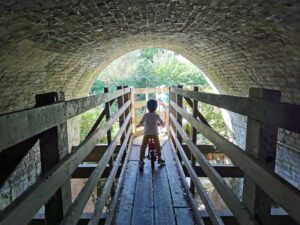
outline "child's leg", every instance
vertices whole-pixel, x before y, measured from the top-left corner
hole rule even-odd
[[[160,143],[158,135],[153,135],[153,139],[154,139],[156,145],[156,149],[158,157],[158,159],[161,159],[161,152]]]
[[[140,161],[144,160],[145,156],[145,151],[148,143],[148,139],[149,139],[148,135],[144,135],[143,137],[142,144],[140,148]]]

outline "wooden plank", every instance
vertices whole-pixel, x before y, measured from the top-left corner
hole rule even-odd
[[[140,146],[133,146],[133,147],[130,153],[129,160],[132,160],[139,161],[140,150]]]
[[[204,93],[178,89],[173,87],[171,91],[186,97],[193,99],[228,110],[234,112],[254,118],[268,124],[283,128],[300,134],[300,105],[278,102],[267,101],[259,99],[224,95],[220,95]]]
[[[153,184],[154,206],[154,212],[155,224],[160,225],[172,225],[176,224],[171,195],[168,179],[166,169],[165,167],[159,167],[153,171]]]
[[[154,93],[158,93],[156,92],[160,93],[161,92],[160,88],[133,88],[133,94],[141,94]]]
[[[129,160],[129,154],[127,154],[125,159],[122,165],[122,170],[116,186],[115,194],[114,195],[110,205],[108,209],[108,216],[105,222],[105,225],[109,225],[112,223],[114,214],[115,214],[118,202],[119,202],[119,199],[124,181],[125,176]],[[131,139],[127,148],[128,151],[130,152],[132,146],[133,140],[132,136],[131,134]],[[131,217],[131,212],[130,215]],[[130,222],[129,220],[129,222],[128,225]],[[137,166],[136,167],[137,169]]]
[[[273,208],[272,211],[272,215],[270,219],[267,224],[274,225],[300,225],[297,223],[293,220],[285,213],[279,212],[282,211],[275,208]],[[229,210],[226,210],[222,211],[218,210],[217,212],[224,222],[225,225],[239,225],[239,224],[236,220],[232,214]],[[206,225],[212,225],[210,218],[208,214],[205,210],[200,210],[199,213],[205,222]]]
[[[145,206],[134,206],[133,211],[131,225],[154,225],[154,219],[153,215],[154,215],[153,211],[153,207]]]
[[[216,132],[209,128],[200,121],[196,120],[191,116],[184,110],[177,106],[177,103],[171,102],[174,108],[182,114],[186,120],[187,120],[199,131],[207,138],[226,154],[232,161],[232,162],[242,170],[244,174],[248,176],[263,190],[276,202],[288,212],[296,221],[300,223],[300,209],[298,205],[300,201],[300,191],[293,186],[278,175],[268,169],[255,158],[224,138]]]
[[[114,216],[112,224],[116,225],[131,224],[131,220],[133,207],[134,199],[138,169],[138,162],[136,161],[130,161],[129,159],[128,164],[124,178],[123,186],[120,193],[119,198],[117,209]],[[111,224],[107,223],[107,225]]]
[[[72,179],[85,179],[89,178],[95,168],[96,168],[97,164],[80,164],[76,170],[72,173]],[[107,178],[109,175],[112,168],[111,166],[106,166],[102,175],[102,178]],[[121,171],[122,166],[119,166],[119,170],[116,176],[117,177],[118,177]]]
[[[171,118],[175,126],[183,139],[189,147],[197,161],[202,167],[208,177],[226,204],[230,209],[233,213],[241,225],[258,225],[258,223],[252,216],[249,211],[240,201],[237,197],[227,185],[220,175],[214,170],[210,163],[206,160],[204,155],[200,152],[196,146],[178,123],[173,115],[171,113]],[[173,107],[178,111],[177,106]]]
[[[218,173],[221,177],[241,178],[244,177],[243,173],[239,167],[234,166],[230,164],[212,164],[212,166]],[[201,167],[202,166],[195,166],[193,167],[198,177],[207,177],[207,176]],[[186,175],[187,177],[188,175],[188,174],[184,165],[183,166],[184,171]]]
[[[193,218],[193,214],[191,209],[189,208],[174,208],[175,212],[177,225],[194,225],[195,223]]]
[[[29,225],[45,225],[45,219],[44,214],[40,213],[36,214],[38,215],[35,215],[31,222],[30,221]],[[92,213],[83,213],[80,218],[77,225],[87,225],[92,215]],[[99,220],[99,225],[104,225],[107,217],[106,214],[102,214],[100,221]]]
[[[63,158],[69,154],[67,124],[63,123],[55,127],[49,129],[40,134],[40,141],[39,139],[40,147],[41,173],[42,176],[46,174],[56,166]],[[59,189],[55,193],[48,201],[45,205],[45,220],[47,224],[57,224],[60,222],[70,206],[72,202],[71,197],[71,189],[70,176]],[[47,93],[45,94],[36,95],[36,106],[42,106],[52,104],[58,101],[64,100],[64,95],[56,93]]]
[[[134,225],[146,224],[150,225],[154,224],[154,208],[153,199],[152,176],[152,172],[149,160],[145,160],[145,164],[143,172],[139,170],[137,174],[136,188],[135,191],[134,203],[132,213],[132,219],[131,224]]]
[[[174,208],[175,207],[190,207],[187,199],[185,194],[182,189],[183,188],[181,184],[181,178],[177,171],[176,163],[175,163],[173,155],[172,155],[170,147],[167,145],[165,145],[163,150],[162,152],[165,159],[166,165],[167,174],[170,187],[171,194]]]
[[[114,181],[118,170],[118,166],[121,162],[124,154],[127,147],[127,144],[129,140],[130,135],[130,131],[126,136],[124,142],[123,142],[114,164],[115,164],[110,174],[106,183],[102,190],[101,194],[96,203],[95,206],[94,212],[91,219],[90,220],[88,225],[98,225],[98,223],[101,218],[102,212],[106,202],[109,196],[111,188],[113,187]],[[131,128],[130,126],[130,130],[131,132]]]
[[[198,209],[197,205],[193,196],[193,194],[190,190],[190,187],[188,183],[182,168],[181,165],[181,161],[180,163],[179,159],[176,154],[173,154],[175,161],[176,162],[178,166],[177,166],[179,174],[180,175],[184,190],[191,206],[192,211],[193,209],[193,214],[196,224],[203,225],[204,225],[204,222],[198,213]],[[172,141],[169,142],[169,143],[171,147],[174,151],[171,153],[174,153],[176,148],[175,147]],[[177,138],[176,139],[178,142]]]
[[[275,171],[276,152],[278,128],[261,122],[251,118],[247,118],[247,125],[246,148],[245,151],[257,158],[260,161],[268,168],[272,171]],[[247,175],[244,179],[243,192],[243,201],[244,203],[255,217],[263,224],[270,220],[272,204],[272,201],[265,192],[260,189]],[[251,88],[249,94],[249,98],[260,98],[265,100],[274,101],[280,102],[281,92],[272,90]]]
[[[208,144],[207,145],[205,144],[198,144],[197,146],[200,151],[204,154],[207,155],[205,154],[214,153],[222,153],[222,151],[218,149],[216,149],[216,146]],[[189,150],[186,144],[182,144],[182,146],[186,154],[188,154]]]
[[[119,96],[129,92],[130,90],[129,88],[121,90],[113,92],[115,93],[103,94],[77,99],[36,108],[27,109],[20,111],[0,115],[0,134],[1,138],[0,145],[0,152],[9,147],[10,147],[27,139],[61,123],[88,110],[105,103]]]
[[[97,144],[87,157],[84,160],[84,162],[98,162],[99,160],[107,149],[108,147],[108,145],[106,144]],[[120,148],[120,145],[118,145],[116,146],[117,152]]]
[[[221,177],[241,178],[244,177],[243,173],[239,167],[234,166],[230,164],[212,164],[213,168],[219,173]],[[78,166],[78,167],[72,174],[72,179],[80,178],[85,179],[83,178],[88,178],[92,172],[95,168],[97,164],[82,164]],[[194,169],[198,177],[207,177],[207,176],[201,167],[202,166],[195,166]],[[139,159],[139,148],[135,148],[134,153],[129,153],[130,155],[131,161],[138,161]],[[105,178],[110,175],[109,174],[111,169],[111,167],[107,166],[104,171],[102,177]],[[183,169],[186,176],[189,177],[189,175],[184,165],[183,164]],[[117,176],[118,178],[118,173]]]
[[[183,149],[179,141],[176,136],[175,132],[172,127],[171,129],[170,127],[171,136],[172,135],[175,141],[179,154],[180,154],[185,166],[187,169],[189,173],[195,187],[204,205],[210,216],[211,222],[212,220],[213,225],[224,225],[223,221],[222,220],[217,214],[212,202],[211,201],[205,189],[199,179],[183,150]]]
[[[68,119],[80,114],[107,102],[109,102],[121,96],[130,92],[130,88],[124,88],[126,89],[117,90],[112,93],[103,93],[98,95],[86,97],[78,99],[71,100],[66,102],[67,117]]]
[[[135,207],[152,207],[154,206],[153,201],[153,196],[152,177],[152,171],[150,165],[150,161],[148,160],[144,160],[145,163],[144,170],[138,172],[137,177],[135,193],[134,204]]]
[[[89,178],[85,185],[77,197],[69,208],[68,211],[63,219],[60,224],[61,225],[75,225],[79,219],[82,212],[94,189],[102,175],[104,170],[112,155],[116,147],[117,143],[119,139],[123,134],[125,130],[126,126],[130,119],[130,114],[129,114],[122,126],[119,130],[109,147],[100,160],[97,166],[92,173]],[[129,137],[129,135],[127,135],[127,140]]]
[[[68,179],[70,175],[85,158],[99,141],[106,133],[109,128],[116,122],[118,118],[125,110],[130,104],[130,102],[128,102],[100,129],[96,130],[94,134],[90,136],[90,138],[75,149],[57,165],[55,169],[52,170],[48,173],[36,183],[29,188],[12,203],[0,213],[0,224],[4,225],[8,224],[21,225],[28,223],[35,214],[50,198],[63,183]]]
[[[136,101],[133,106],[134,110],[135,109],[142,107],[145,107],[147,102],[148,101]]]

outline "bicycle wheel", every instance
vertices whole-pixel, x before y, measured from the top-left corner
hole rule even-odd
[[[155,160],[155,156],[154,151],[152,151],[150,152],[151,166],[152,170],[154,170]]]

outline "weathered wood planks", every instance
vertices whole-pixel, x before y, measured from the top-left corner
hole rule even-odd
[[[205,93],[196,92],[173,87],[171,91],[177,94],[193,99],[228,110],[234,112],[254,118],[266,123],[277,127],[281,127],[288,130],[298,133],[300,133],[300,105],[296,105],[287,103],[267,101],[261,99],[241,97],[225,95],[221,95]]]

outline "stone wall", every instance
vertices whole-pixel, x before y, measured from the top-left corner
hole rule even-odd
[[[217,0],[209,1],[187,0],[174,1],[158,0],[139,1],[135,0],[102,1],[98,0],[84,1],[25,0],[21,1],[12,0],[10,1],[0,1],[0,113],[27,108],[33,106],[35,94],[56,91],[66,92],[66,99],[76,98],[87,94],[88,89],[101,70],[118,57],[126,53],[140,48],[159,47],[175,51],[188,59],[201,69],[211,80],[221,93],[243,96],[247,96],[250,87],[263,87],[282,91],[282,101],[300,104],[300,28],[299,24],[300,6],[299,0],[275,0],[263,1],[259,0],[247,1],[241,0],[221,1]],[[281,142],[290,147],[280,147],[278,155],[278,173],[299,187],[299,154],[297,153],[300,148],[299,136],[282,130],[280,134]],[[239,146],[244,147],[245,133],[245,118],[233,114],[232,119],[235,141]],[[0,193],[5,193],[15,188],[4,188]],[[22,180],[27,180],[28,173],[22,173]],[[21,183],[23,188],[33,182],[29,181],[25,184]]]

